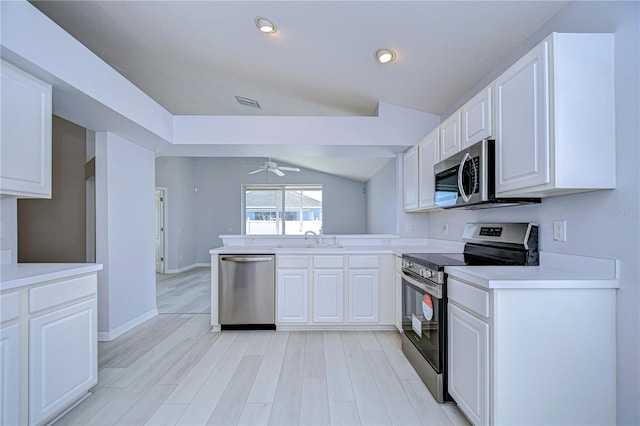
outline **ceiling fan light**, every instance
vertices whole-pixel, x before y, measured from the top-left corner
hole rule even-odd
[[[262,32],[268,34],[272,34],[276,32],[277,30],[275,24],[268,19],[264,17],[256,17],[255,19],[255,23],[258,29]]]
[[[374,53],[374,57],[379,63],[384,64],[389,63],[395,60],[396,56],[395,52],[393,50],[389,49],[377,49]]]

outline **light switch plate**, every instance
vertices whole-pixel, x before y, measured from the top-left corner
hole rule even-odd
[[[566,220],[555,220],[553,223],[553,239],[554,241],[565,242],[566,240]]]

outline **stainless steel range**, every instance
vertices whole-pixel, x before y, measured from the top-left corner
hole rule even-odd
[[[402,349],[405,354],[433,395],[440,402],[452,401],[447,390],[447,295],[445,266],[477,265],[538,265],[538,225],[531,223],[467,223],[463,233],[463,240],[466,242],[463,253],[404,253],[402,259],[403,285],[403,328]]]

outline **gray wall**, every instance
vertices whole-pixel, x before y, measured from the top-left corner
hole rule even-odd
[[[366,196],[364,183],[306,169],[299,173],[289,172],[282,178],[269,173],[268,180],[264,172],[252,175],[247,174],[264,163],[265,158],[161,158],[157,159],[156,185],[169,188],[168,206],[169,218],[167,229],[170,248],[174,241],[178,241],[178,249],[171,248],[167,259],[170,270],[196,263],[208,263],[210,259],[208,251],[223,244],[218,235],[242,233],[241,198],[243,184],[323,184],[323,232],[327,234],[366,234]],[[193,198],[193,220],[184,219],[179,216],[187,215]],[[175,258],[177,250],[182,250],[183,256],[182,261]],[[192,244],[188,240],[189,232],[193,232]],[[189,247],[193,247],[193,259],[189,254]],[[172,205],[180,203],[179,212]],[[189,222],[193,228],[188,229]]]
[[[397,195],[396,168],[396,164],[395,159],[391,159],[379,172],[368,181],[366,185],[367,215],[367,233],[372,234],[397,234],[397,218],[398,214],[395,200]]]
[[[489,83],[519,57],[551,32],[615,32],[617,178],[617,189],[544,199],[541,205],[477,211],[447,211],[429,214],[428,237],[459,240],[465,223],[469,221],[532,221],[541,224],[541,249],[545,251],[621,259],[620,284],[618,295],[617,358],[618,362],[618,424],[640,424],[640,407],[638,400],[640,393],[640,316],[639,226],[640,204],[638,185],[640,178],[638,170],[640,132],[638,126],[640,114],[638,97],[640,92],[639,77],[639,61],[640,15],[638,2],[572,2],[548,23],[524,46],[512,55],[451,108],[449,112],[454,111],[476,92]],[[567,220],[567,242],[554,242],[552,238],[552,222],[557,219]],[[594,335],[594,347],[584,350],[593,350],[605,342]],[[445,234],[441,227],[447,221],[449,225],[449,232]]]
[[[195,159],[186,157],[158,157],[156,161],[156,186],[167,188],[165,204],[166,208],[165,215],[165,221],[167,232],[165,236],[167,251],[166,256],[166,272],[172,272],[196,263],[195,249],[196,221],[196,194],[194,190],[195,184]]]
[[[17,204],[18,208],[18,261],[28,263],[81,263],[87,261],[86,242],[86,186],[84,165],[86,160],[86,132],[84,128],[53,115],[52,126],[52,199],[19,199]]]

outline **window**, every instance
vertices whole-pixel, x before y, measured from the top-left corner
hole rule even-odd
[[[322,185],[243,185],[243,207],[244,235],[304,235],[308,230],[320,234],[322,227]]]

